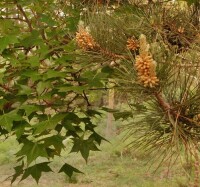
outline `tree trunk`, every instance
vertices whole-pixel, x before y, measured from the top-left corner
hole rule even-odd
[[[107,139],[108,138],[112,137],[115,133],[114,126],[113,124],[114,118],[112,113],[108,113],[107,118],[106,134]],[[110,89],[108,95],[109,93],[108,98],[108,108],[110,109],[114,109],[114,89]]]

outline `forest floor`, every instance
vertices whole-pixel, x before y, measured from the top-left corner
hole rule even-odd
[[[129,150],[124,149],[123,144],[120,137],[116,136],[111,139],[110,143],[104,142],[101,148],[102,151],[95,152],[91,152],[87,165],[83,158],[78,154],[71,154],[63,153],[63,158],[56,158],[52,167],[57,172],[62,163],[66,162],[84,172],[84,174],[74,174],[71,180],[66,176],[62,174],[54,173],[44,173],[38,185],[36,183],[32,178],[28,178],[21,182],[16,182],[11,186],[18,187],[155,187],[184,187],[186,182],[186,178],[182,170],[177,166],[175,166],[175,169],[168,171],[168,166],[162,166],[159,171],[154,174],[148,170],[149,166],[146,163],[147,158],[144,157],[140,154],[132,154]],[[14,158],[13,154],[16,152],[16,147],[15,143],[13,139],[0,143],[0,187],[10,187],[10,179],[4,180],[9,176],[13,174]]]

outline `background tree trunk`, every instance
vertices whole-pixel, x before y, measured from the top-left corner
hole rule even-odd
[[[112,113],[108,113],[107,118],[107,120],[106,133],[105,133],[107,138],[111,137],[115,134],[115,130],[113,122],[114,118]],[[114,91],[114,89],[110,89],[108,95],[108,108],[110,109],[114,109],[114,94],[115,96]]]

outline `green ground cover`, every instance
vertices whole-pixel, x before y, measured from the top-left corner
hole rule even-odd
[[[38,186],[32,178],[29,178],[19,183],[18,181],[13,184],[13,186],[18,187],[61,187],[66,186],[95,187],[117,187],[115,186],[122,187],[155,187],[180,187],[187,186],[183,184],[185,184],[186,178],[180,166],[174,166],[174,169],[168,171],[168,167],[164,165],[153,175],[152,170],[148,170],[149,166],[146,164],[147,158],[139,153],[135,153],[131,152],[125,148],[120,136],[115,136],[117,137],[111,139],[110,143],[104,142],[101,148],[102,151],[96,152],[91,152],[87,165],[79,154],[68,154],[68,151],[64,152],[62,158],[57,158],[56,162],[55,162],[53,167],[56,172],[59,168],[56,166],[61,162],[68,161],[66,162],[80,169],[85,174],[75,174],[71,179],[61,174],[52,173],[44,174],[41,179]],[[10,186],[10,181],[5,179],[13,172],[14,160],[13,154],[17,151],[18,146],[15,142],[13,138],[4,142],[0,143],[0,187],[5,187]]]

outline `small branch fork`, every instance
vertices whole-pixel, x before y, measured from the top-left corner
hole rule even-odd
[[[31,23],[26,14],[21,5],[18,4],[17,0],[14,0],[14,2],[16,5],[18,9],[21,13],[23,16],[25,20],[24,20],[27,24],[31,33],[33,30]]]
[[[154,95],[155,96],[157,101],[163,110],[163,111],[168,112],[172,117],[173,115],[174,119],[180,120],[180,121],[185,123],[189,123],[196,126],[200,127],[200,124],[199,124],[195,121],[187,117],[180,114],[180,112],[178,112],[172,109],[172,108],[168,102],[166,102],[161,93],[162,92],[155,92]]]

